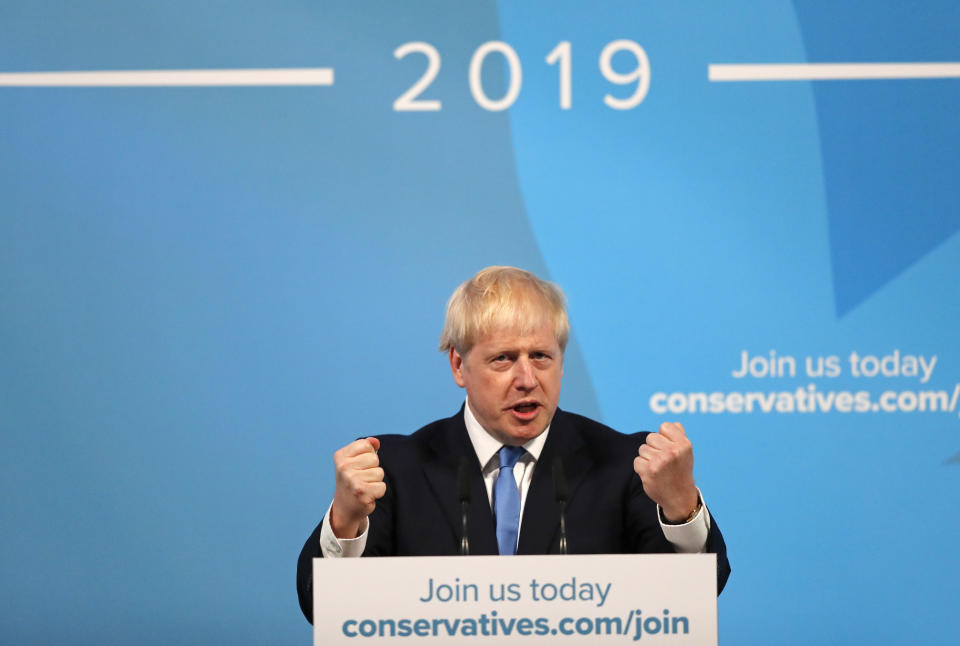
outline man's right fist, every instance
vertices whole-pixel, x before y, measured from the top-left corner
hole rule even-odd
[[[373,512],[377,500],[385,494],[384,470],[379,466],[377,451],[381,444],[375,436],[357,440],[337,451],[334,455],[336,482],[334,498],[330,513],[330,527],[338,538],[355,538],[361,533],[360,528],[365,518]]]

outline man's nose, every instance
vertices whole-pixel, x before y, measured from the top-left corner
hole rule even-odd
[[[515,364],[515,369],[514,384],[518,389],[527,391],[535,389],[538,383],[534,368],[529,358],[521,357]]]

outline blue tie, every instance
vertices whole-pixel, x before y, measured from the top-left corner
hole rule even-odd
[[[512,555],[516,554],[521,503],[520,494],[513,471],[514,466],[525,451],[522,447],[504,446],[499,450],[500,467],[494,489],[494,511],[498,546],[500,555]]]

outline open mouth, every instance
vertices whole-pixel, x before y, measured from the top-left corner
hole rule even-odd
[[[540,405],[536,402],[521,402],[511,407],[513,411],[523,416],[526,416],[534,414]]]

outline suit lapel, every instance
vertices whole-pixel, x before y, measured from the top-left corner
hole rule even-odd
[[[553,465],[556,457],[562,461],[567,482],[568,500],[573,498],[577,488],[592,466],[593,461],[577,429],[563,412],[557,409],[543,450],[534,470],[533,479],[525,502],[518,547],[518,554],[549,554],[559,529],[559,507],[556,502],[552,478]]]
[[[462,408],[460,413],[448,419],[429,441],[433,453],[423,464],[424,474],[436,499],[456,537],[460,536],[461,516],[458,492],[457,472],[461,456],[467,456],[470,466],[469,476],[470,484],[470,505],[468,515],[468,532],[471,554],[498,554],[494,523],[480,466],[466,430]],[[459,544],[457,540],[452,545],[451,555],[457,553]],[[424,528],[425,533],[433,528]]]

